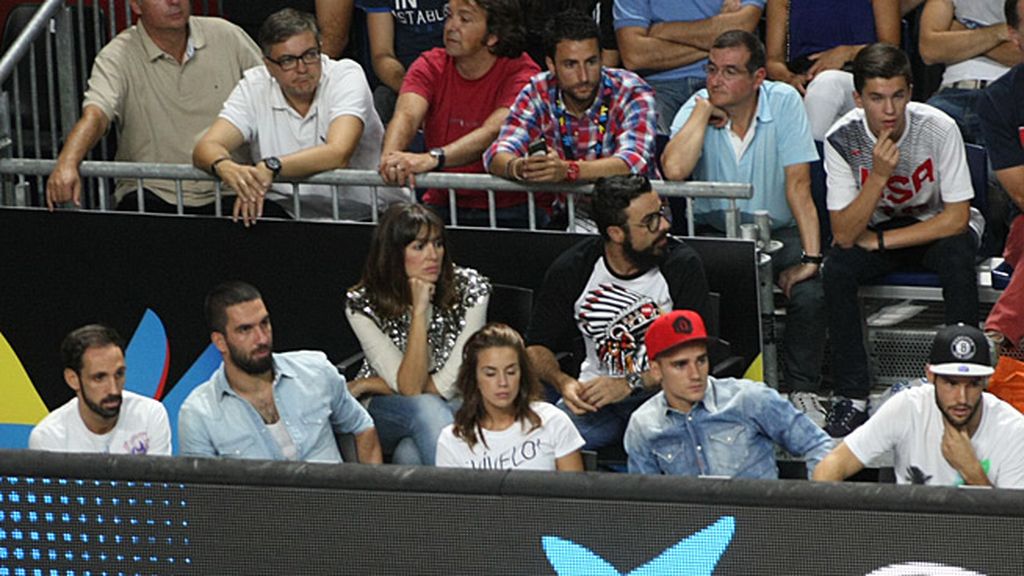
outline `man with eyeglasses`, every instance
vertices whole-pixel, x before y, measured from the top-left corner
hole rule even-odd
[[[772,254],[775,280],[788,299],[783,346],[786,385],[793,391],[789,398],[819,426],[825,426],[825,411],[818,398],[826,328],[823,286],[818,273],[823,259],[818,217],[811,194],[809,163],[818,159],[807,115],[799,93],[789,84],[766,80],[764,45],[750,32],[734,30],[717,37],[710,51],[707,69],[707,88],[699,91],[684,104],[672,123],[672,139],[665,149],[662,166],[667,179],[752,183],[754,191],[752,199],[737,201],[744,222],[753,222],[756,210],[769,212],[773,239],[782,242],[781,248]],[[698,199],[693,202],[695,221],[720,233],[725,231],[726,201],[718,199]]]
[[[274,200],[294,217],[330,218],[336,216],[341,219],[368,220],[375,205],[374,189],[364,186],[350,186],[338,189],[325,185],[299,185],[296,199],[293,185],[274,183],[279,178],[299,179],[327,170],[343,168],[375,169],[379,157],[383,127],[374,109],[367,81],[360,66],[351,60],[332,61],[321,53],[318,29],[313,15],[286,8],[268,17],[259,31],[265,66],[249,70],[228,98],[220,115],[193,150],[193,165],[214,174],[239,195],[233,215],[249,225],[263,215],[265,199]],[[244,144],[249,144],[253,164],[237,162],[230,154]],[[380,188],[377,203],[405,198],[398,190]]]
[[[484,164],[492,174],[526,182],[565,182],[592,181],[604,176],[652,173],[654,169],[655,137],[654,92],[640,77],[629,71],[601,66],[600,29],[591,16],[577,10],[569,10],[556,15],[550,22],[545,35],[548,71],[534,76],[519,94],[495,141],[484,154]],[[543,142],[543,146],[537,151],[533,144]]]
[[[632,412],[660,388],[660,383],[649,371],[644,338],[647,328],[659,315],[673,309],[691,309],[706,317],[709,310],[708,284],[700,258],[691,247],[669,236],[669,212],[644,175],[624,175],[598,179],[594,186],[592,214],[601,236],[586,238],[559,256],[550,266],[536,300],[527,335],[528,353],[539,378],[559,390],[562,396],[559,406],[568,412],[586,442],[587,450],[619,444]],[[576,378],[562,370],[554,352],[571,351],[580,337],[586,354]]]
[[[177,0],[131,0],[131,9],[139,20],[108,43],[95,58],[83,102],[82,115],[69,134],[47,182],[47,206],[52,210],[63,203],[82,204],[82,184],[78,165],[114,123],[117,131],[116,161],[156,163],[188,163],[195,141],[216,117],[230,91],[247,69],[260,65],[259,50],[243,29],[221,18],[190,16],[191,3]],[[138,211],[140,200],[147,212],[178,212],[177,184],[174,180],[145,179],[141,185],[134,179],[118,179],[115,192],[118,210]],[[215,211],[214,185],[211,181],[180,181],[184,213],[213,215]],[[226,196],[224,204],[229,211],[235,196]]]

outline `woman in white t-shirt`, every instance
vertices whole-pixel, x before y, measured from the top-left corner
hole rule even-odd
[[[538,401],[540,387],[531,369],[522,338],[516,331],[504,324],[491,323],[472,335],[464,347],[463,360],[456,383],[464,402],[456,413],[454,423],[443,430],[438,440],[436,462],[438,466],[484,469],[517,469],[583,471],[583,463],[579,450],[584,444],[584,440],[566,414],[549,403]]]

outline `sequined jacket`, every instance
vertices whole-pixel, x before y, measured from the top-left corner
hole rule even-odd
[[[473,269],[455,267],[455,290],[458,298],[454,306],[440,311],[432,307],[428,327],[429,371],[439,392],[448,400],[456,395],[455,382],[465,341],[485,324],[487,305],[491,289],[489,280]],[[360,343],[366,358],[357,378],[381,376],[393,390],[397,391],[397,373],[406,349],[411,315],[408,311],[398,317],[384,318],[379,315],[367,296],[364,288],[347,291],[346,315]]]

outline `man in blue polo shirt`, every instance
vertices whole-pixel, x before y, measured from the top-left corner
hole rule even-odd
[[[666,134],[678,109],[692,94],[704,86],[708,52],[715,38],[726,31],[736,29],[755,32],[766,0],[614,0],[613,17],[619,49],[624,67],[637,72],[655,89],[659,132]]]
[[[783,349],[786,383],[794,392],[790,399],[817,424],[824,425],[824,412],[816,396],[819,386],[826,326],[823,289],[818,272],[823,258],[817,214],[810,191],[809,163],[818,159],[806,112],[798,92],[788,84],[765,80],[765,49],[759,40],[747,31],[733,30],[720,35],[711,47],[708,68],[708,86],[689,99],[672,122],[672,138],[663,155],[663,169],[666,179],[682,180],[692,176],[699,180],[750,183],[754,188],[753,198],[738,202],[744,221],[752,221],[754,211],[767,210],[771,218],[773,238],[782,242],[782,248],[772,255],[776,280],[789,300]],[[693,202],[698,221],[723,232],[725,200],[701,199]]]

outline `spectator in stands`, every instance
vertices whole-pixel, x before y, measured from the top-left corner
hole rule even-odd
[[[171,455],[171,436],[166,409],[159,401],[124,390],[126,371],[122,340],[117,332],[107,326],[92,324],[75,329],[66,336],[61,346],[65,382],[75,393],[75,397],[52,412],[34,427],[29,437],[29,448],[36,450],[122,454],[144,454]]]
[[[813,479],[823,481],[841,481],[886,456],[892,457],[898,484],[964,485],[1024,488],[1024,417],[1012,406],[984,391],[993,372],[990,346],[983,333],[975,327],[959,324],[940,328],[933,342],[926,373],[929,384],[904,390],[891,397],[867,423],[851,433],[816,468]]]
[[[349,392],[345,380],[322,352],[308,351],[274,353],[271,320],[261,295],[255,287],[243,282],[228,282],[217,286],[206,296],[205,311],[213,342],[223,356],[223,362],[210,379],[191,392],[182,405],[179,415],[179,433],[180,451],[183,455],[257,459],[341,462],[342,458],[335,436],[338,432],[354,434],[359,461],[363,463],[382,463],[382,457],[377,435],[370,417]]]
[[[190,16],[190,3],[164,0],[133,0],[130,7],[139,17],[137,24],[122,32],[102,49],[95,59],[83,103],[82,116],[69,134],[47,183],[47,205],[51,210],[59,203],[81,204],[81,182],[78,167],[85,156],[106,132],[112,122],[117,121],[118,139],[116,160],[134,162],[189,163],[194,143],[216,116],[229,92],[247,69],[260,64],[259,52],[252,40],[238,27],[220,18]],[[177,208],[175,181],[146,179],[143,190],[145,210],[152,212],[175,212]],[[181,183],[185,213],[215,214],[213,182],[186,182]],[[137,180],[118,180],[116,194],[118,210],[137,210]],[[234,200],[225,197],[226,210],[230,211]]]
[[[732,378],[720,379],[709,376],[708,336],[702,317],[692,310],[675,310],[659,317],[651,324],[645,336],[646,350],[652,377],[661,383],[662,390],[648,400],[632,414],[624,439],[630,473],[778,479],[778,469],[775,458],[775,444],[779,445],[792,454],[805,459],[809,478],[817,463],[831,450],[832,442],[820,428],[764,383]]]
[[[707,88],[695,93],[680,110],[672,125],[673,138],[667,146],[662,161],[665,178],[681,180],[694,176],[697,180],[752,183],[754,198],[737,202],[745,222],[752,222],[755,210],[769,211],[773,239],[782,241],[782,248],[772,255],[776,281],[788,299],[783,351],[786,383],[793,391],[790,399],[822,427],[825,415],[816,395],[819,388],[826,327],[823,289],[818,275],[823,258],[817,213],[811,194],[809,164],[818,158],[799,93],[788,84],[765,80],[765,49],[754,34],[736,29],[718,36],[709,53]],[[692,204],[700,222],[724,233],[727,205],[724,200],[698,199]]]
[[[415,186],[415,174],[442,170],[453,173],[483,173],[481,153],[493,141],[517,94],[538,68],[522,51],[523,29],[514,0],[456,0],[451,3],[452,15],[448,20],[445,47],[429,50],[413,63],[403,82],[394,117],[388,126],[379,171],[384,181],[390,184]],[[459,225],[489,223],[486,192],[456,191]],[[502,226],[522,226],[528,222],[526,195],[499,194],[495,199],[498,224]],[[448,189],[429,189],[423,200],[448,219]],[[407,151],[421,125],[429,153],[416,153]]]
[[[870,388],[857,294],[858,286],[901,267],[922,265],[938,273],[943,290],[946,323],[978,324],[978,293],[974,256],[984,225],[981,215],[969,205],[973,195],[962,139],[954,121],[928,104],[910,102],[910,64],[904,52],[888,44],[872,44],[856,56],[853,69],[858,107],[834,125],[826,137],[827,206],[830,213],[834,242],[824,266],[824,284],[832,346],[832,366],[836,394],[826,430],[834,437],[844,436],[867,420],[866,403]]]
[[[386,211],[375,231],[361,281],[348,291],[345,314],[365,353],[365,363],[349,389],[358,397],[369,395],[368,409],[378,426],[385,451],[392,452],[405,437],[415,442],[415,455],[400,449],[393,459],[396,463],[434,465],[438,434],[452,421],[454,406],[451,401],[459,396],[455,383],[465,343],[485,322],[490,289],[488,280],[472,269],[455,266],[445,240],[443,222],[429,209],[417,204],[395,204]]]
[[[923,61],[927,64],[941,63],[946,65],[939,91],[928,100],[929,104],[950,115],[956,121],[965,141],[982,144],[979,122],[974,110],[982,88],[999,77],[1020,60],[1016,46],[1010,41],[1003,9],[1003,0],[927,0],[920,20],[919,50]]]
[[[600,27],[601,63],[607,67],[619,67],[621,63],[619,56],[613,21],[613,0],[519,0],[526,22],[526,31],[527,35],[526,50],[540,67],[546,67],[546,51],[544,34],[548,23],[554,16],[566,10],[575,9],[587,14],[591,14]]]
[[[992,309],[986,321],[985,328],[993,338],[1010,349],[1024,350],[1024,268],[1021,261],[1024,254],[1024,218],[1019,217],[1024,207],[1024,98],[1024,64],[1017,64],[1007,73],[984,89],[978,99],[977,108],[983,139],[988,145],[989,158],[997,179],[1012,201],[1011,224],[1003,256],[1006,262],[1017,271]],[[1024,28],[1021,23],[1024,10],[1018,0],[1006,0],[1005,15],[1011,39],[1020,52],[1024,52]]]
[[[297,216],[328,218],[334,216],[334,195],[331,185],[303,185],[297,190],[302,200],[297,212],[292,185],[273,183],[278,177],[301,178],[323,171],[341,168],[373,169],[379,160],[383,127],[372,106],[372,98],[362,69],[352,60],[333,61],[320,52],[319,33],[312,15],[286,8],[271,15],[261,27],[260,40],[266,65],[249,70],[232,92],[219,116],[194,148],[193,164],[219,177],[240,196],[233,212],[248,224],[262,215],[265,199],[269,198]],[[361,220],[369,218],[375,206],[374,190],[364,186],[341,188],[338,200],[338,216],[343,219]],[[245,144],[249,145],[253,155],[251,163],[235,161],[230,154]],[[380,189],[390,192],[386,200],[403,199],[402,195],[393,189]]]
[[[349,47],[355,0],[315,0],[315,11],[317,24],[321,34],[321,49],[324,54],[333,59],[340,59]]]
[[[591,17],[572,9],[558,15],[549,24],[546,43],[548,71],[534,76],[519,94],[495,141],[484,154],[484,164],[492,174],[527,182],[574,182],[615,175],[646,174],[653,171],[655,146],[654,92],[641,78],[629,71],[602,67],[601,63],[598,26]],[[539,141],[543,142],[546,154],[532,152],[531,144]]]
[[[386,124],[390,123],[407,70],[420,55],[441,46],[445,38],[446,19],[454,12],[448,0],[419,0],[413,3],[402,0],[359,0],[359,6],[366,11],[367,27],[372,69],[380,83],[374,91],[374,104],[380,116]]]
[[[667,133],[678,109],[698,90],[704,87],[706,77],[704,69],[708,53],[715,38],[727,30],[738,29],[755,32],[766,0],[709,0],[700,2],[669,0],[614,0],[614,20],[621,57],[626,68],[642,72],[657,94],[657,126],[660,133]]]
[[[585,239],[559,256],[548,269],[534,307],[527,338],[529,355],[539,378],[562,392],[560,406],[569,413],[591,450],[619,443],[631,413],[657,390],[660,382],[649,372],[642,338],[651,322],[664,311],[683,308],[696,310],[705,317],[710,309],[708,287],[702,263],[694,250],[679,240],[669,238],[668,207],[662,203],[645,176],[634,175],[603,178],[595,183],[592,209],[600,236]],[[571,351],[575,340],[581,336],[585,355],[577,378],[561,370],[554,352]]]
[[[585,442],[567,415],[549,403],[540,401],[540,386],[531,367],[522,338],[516,331],[504,324],[489,324],[472,336],[466,344],[463,362],[459,370],[457,386],[463,402],[456,414],[455,423],[442,430],[437,447],[437,465],[478,469],[518,469],[583,471],[583,464],[579,449]]]
[[[853,81],[849,66],[857,52],[865,46],[878,41],[899,45],[901,32],[900,0],[864,0],[853,2],[846,0],[767,0],[766,15],[767,74],[769,79],[789,83],[805,96],[805,102],[814,139],[820,141],[834,122],[855,106],[853,99]]]

